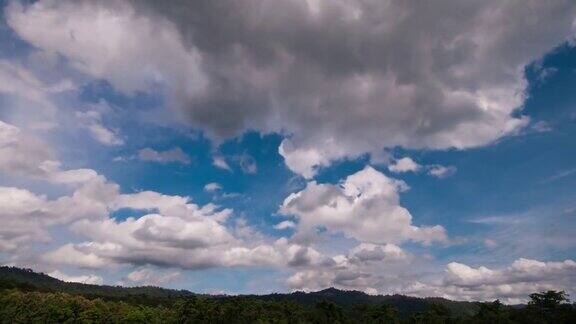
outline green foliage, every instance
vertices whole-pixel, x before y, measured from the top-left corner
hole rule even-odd
[[[544,291],[546,292],[534,293],[529,296],[530,300],[527,307],[527,314],[531,323],[576,323],[576,315],[575,306],[569,304],[570,301],[567,294],[563,291]]]
[[[425,311],[415,313],[406,318],[399,317],[397,310],[389,304],[371,305],[363,304],[347,310],[345,305],[340,305],[328,300],[320,300],[313,307],[291,302],[271,300],[267,301],[246,297],[215,298],[194,296],[175,300],[169,305],[148,306],[116,301],[105,301],[99,298],[91,299],[78,295],[63,293],[21,291],[17,289],[0,291],[0,315],[1,323],[320,323],[456,323],[576,323],[576,306],[566,303],[558,303],[551,307],[548,302],[541,304],[546,309],[545,313],[534,303],[522,308],[515,308],[503,305],[498,301],[482,304],[478,313],[470,317],[453,317],[449,309],[440,304],[433,304]]]
[[[0,295],[0,317],[3,323],[150,323],[159,322],[170,311],[162,307],[151,308],[153,307],[132,305],[121,302],[105,302],[99,299],[90,300],[81,296],[62,293],[24,292],[17,290],[5,290]]]
[[[361,311],[363,322],[370,323],[400,323],[400,318],[396,309],[390,304],[383,303],[379,305],[368,305],[364,307]]]
[[[495,302],[488,303],[484,303],[480,306],[480,310],[474,317],[475,322],[482,323],[491,323],[498,324],[513,323],[510,317],[510,312],[507,307],[498,300],[493,301]]]

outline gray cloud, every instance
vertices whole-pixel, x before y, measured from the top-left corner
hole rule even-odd
[[[573,23],[576,6],[569,0],[551,2],[514,0],[470,2],[447,0],[437,2],[356,0],[316,1],[295,0],[275,1],[262,0],[232,1],[197,0],[193,2],[175,1],[132,1],[132,7],[122,1],[104,2],[63,2],[49,6],[9,7],[7,14],[9,24],[21,37],[37,46],[61,53],[80,66],[83,72],[109,80],[122,91],[146,90],[158,82],[164,85],[193,125],[203,130],[217,142],[240,134],[249,129],[292,135],[284,143],[280,151],[293,171],[311,178],[318,167],[329,165],[333,160],[375,152],[385,147],[403,146],[409,148],[466,148],[487,144],[526,125],[528,120],[511,113],[523,103],[526,84],[522,68],[573,35]],[[100,12],[105,19],[112,11],[101,9],[114,3],[116,22],[107,31],[110,36],[96,39],[83,31],[93,22],[83,14],[87,10]],[[104,57],[92,54],[92,46],[101,43],[105,48],[122,49],[126,35],[126,30],[136,30],[131,38],[135,46],[127,54],[146,52],[134,63],[114,54],[124,51],[112,51]],[[158,38],[173,58],[164,57],[167,51],[153,50],[159,46],[149,43],[150,36]],[[68,22],[63,26],[51,18],[56,14]],[[141,66],[147,66],[151,73],[143,73]],[[76,41],[68,41],[71,33]]]
[[[149,161],[161,163],[169,163],[176,162],[184,164],[188,164],[191,162],[191,158],[181,149],[179,147],[164,151],[157,151],[153,149],[149,148],[145,148],[138,151],[138,159],[145,161]]]
[[[512,111],[522,105],[524,88],[523,67],[574,34],[571,28],[576,8],[571,1],[546,2],[534,1],[493,1],[475,2],[443,1],[432,4],[415,1],[277,1],[253,0],[249,1],[195,1],[193,6],[181,1],[138,3],[141,8],[161,15],[174,23],[189,46],[201,53],[203,70],[208,80],[207,91],[186,100],[186,111],[192,122],[217,138],[234,136],[252,128],[264,131],[278,131],[293,135],[290,142],[293,148],[282,151],[290,168],[299,173],[312,175],[314,166],[328,165],[332,159],[358,155],[397,145],[414,148],[465,148],[486,144],[526,124],[526,120],[511,116]],[[290,155],[297,155],[300,161],[290,164]]]
[[[258,168],[256,160],[250,155],[245,153],[238,157],[239,164],[241,169],[244,173],[252,174],[257,173]]]

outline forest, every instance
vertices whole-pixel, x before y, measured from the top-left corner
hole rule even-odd
[[[490,302],[457,302],[439,298],[419,298],[396,295],[392,296],[370,296],[360,292],[329,289],[314,293],[302,293],[243,296],[216,296],[195,294],[184,290],[174,290],[155,287],[136,287],[132,288],[69,283],[29,270],[10,267],[0,267],[0,318],[2,323],[551,323],[576,323],[576,304],[570,303],[569,296],[561,291],[536,292],[530,295],[527,305],[505,305],[497,300]]]

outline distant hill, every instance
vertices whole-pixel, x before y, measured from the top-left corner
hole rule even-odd
[[[80,295],[89,298],[100,298],[113,301],[118,300],[143,304],[154,305],[168,303],[177,298],[195,296],[196,294],[186,290],[176,290],[150,286],[136,287],[130,287],[99,285],[65,282],[42,273],[38,273],[33,270],[2,266],[0,270],[0,289],[17,288],[24,291],[59,292]],[[478,311],[480,303],[453,301],[441,298],[421,298],[398,295],[370,295],[357,291],[346,291],[333,288],[308,293],[298,292],[284,294],[252,295],[236,296],[210,296],[216,299],[229,299],[246,298],[267,301],[291,301],[306,305],[312,305],[321,300],[328,300],[346,308],[364,304],[373,305],[385,303],[391,305],[397,309],[401,315],[405,315],[426,310],[433,304],[442,305],[449,309],[455,316],[472,315]]]
[[[131,287],[86,284],[82,283],[66,282],[60,280],[43,273],[37,273],[30,269],[26,269],[2,266],[0,269],[0,289],[4,289],[17,288],[23,291],[60,292],[84,296],[88,298],[100,298],[113,301],[120,300],[130,302],[132,301],[150,305],[154,305],[168,301],[177,298],[195,295],[187,290],[177,290],[151,286]]]
[[[453,301],[442,298],[422,298],[400,295],[371,295],[358,291],[349,291],[332,288],[319,291],[307,293],[303,292],[296,292],[287,294],[253,295],[249,296],[257,299],[283,301],[288,300],[311,305],[323,299],[331,301],[340,305],[352,306],[365,304],[372,305],[385,303],[390,305],[397,309],[401,315],[406,315],[415,312],[425,311],[433,304],[442,305],[448,308],[455,316],[472,315],[478,311],[480,303],[476,302],[471,302]]]
[[[457,324],[475,323],[479,324],[506,323],[538,324],[545,323],[571,324],[576,322],[576,303],[572,304],[564,291],[545,291],[529,294],[530,302],[522,307],[508,306],[497,301],[485,303],[453,301],[441,298],[421,298],[398,295],[374,296],[356,291],[345,291],[332,288],[310,293],[300,292],[280,294],[228,296],[201,295],[185,290],[176,290],[157,287],[127,287],[68,283],[31,270],[12,267],[0,267],[0,323],[179,323],[220,323],[233,324],[256,323],[338,323],[342,324],[373,323],[415,324],[420,323]]]

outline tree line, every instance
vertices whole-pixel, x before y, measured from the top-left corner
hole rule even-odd
[[[431,304],[427,309],[413,313],[407,316],[401,316],[395,308],[387,303],[377,304],[343,305],[324,299],[308,305],[292,301],[264,300],[248,297],[238,297],[216,298],[205,296],[190,296],[176,298],[167,303],[148,305],[133,299],[129,302],[104,300],[100,298],[91,299],[81,295],[57,292],[25,291],[15,288],[0,291],[0,318],[2,323],[432,323],[576,323],[576,305],[570,303],[566,293],[559,291],[549,291],[531,294],[529,303],[523,307],[505,305],[498,301],[480,304],[479,311],[475,315],[454,316],[448,308],[441,304]]]
[[[344,291],[332,288],[317,292],[244,296],[220,296],[200,295],[184,290],[176,290],[150,286],[136,287],[106,286],[64,282],[34,270],[0,266],[0,323],[332,323],[439,323],[576,323],[576,304],[571,304],[566,293],[561,291],[547,291],[530,294],[527,305],[507,306],[497,300],[492,302],[460,302],[439,298],[421,298],[398,295],[386,296],[372,296],[356,291]]]

